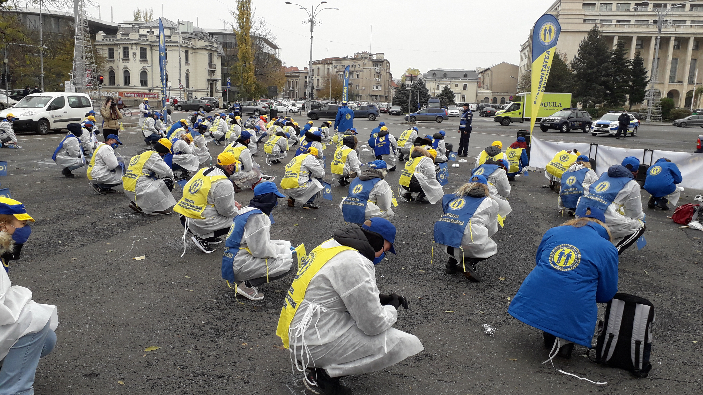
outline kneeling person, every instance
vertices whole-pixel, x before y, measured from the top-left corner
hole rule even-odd
[[[95,191],[101,194],[116,192],[112,188],[122,183],[122,177],[124,170],[124,165],[116,156],[114,150],[122,144],[117,135],[109,134],[105,142],[100,144],[95,150],[87,169],[87,177],[92,182],[91,184]]]
[[[349,194],[340,204],[344,218],[346,222],[361,224],[366,220],[376,217],[391,219],[394,215],[392,208],[393,195],[390,186],[384,179],[387,174],[387,164],[381,160],[377,160],[368,164],[368,168],[361,172],[358,178],[354,179],[349,188]]]
[[[66,126],[69,132],[56,149],[52,157],[52,158],[58,166],[62,167],[62,174],[68,178],[75,178],[71,171],[78,169],[86,164],[86,159],[80,139],[84,131],[78,123],[71,123]]]
[[[126,172],[122,178],[124,192],[130,200],[129,207],[135,211],[147,214],[170,214],[170,209],[177,203],[172,194],[174,176],[172,171],[163,159],[170,152],[171,144],[169,140],[162,138],[153,144],[153,149],[132,157]]]
[[[684,188],[676,185],[682,182],[682,176],[678,167],[667,158],[661,158],[656,161],[654,166],[650,167],[645,181],[644,188],[651,196],[648,202],[648,208],[653,208],[658,207],[663,210],[669,210],[667,203],[671,203],[676,208],[680,195]]]
[[[338,180],[340,186],[345,186],[350,184],[349,179],[353,179],[356,178],[360,171],[360,167],[361,163],[356,152],[357,140],[356,136],[343,136],[343,145],[335,150],[331,166],[331,170],[333,174],[340,176]]]

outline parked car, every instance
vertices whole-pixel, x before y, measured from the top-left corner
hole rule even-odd
[[[388,113],[389,110],[391,106],[387,103],[383,102],[385,103],[380,103],[379,107],[378,105],[379,111],[379,112],[384,113]]]
[[[253,101],[247,101],[241,103],[241,110],[242,114],[246,114],[248,115],[252,114],[256,116],[267,114],[269,111],[269,107],[265,103]]]
[[[378,117],[379,113],[379,109],[373,104],[367,105],[362,105],[357,108],[359,109],[354,110],[354,118],[368,118],[368,120],[373,121]]]
[[[693,152],[696,153],[703,153],[703,148],[702,143],[703,139],[703,135],[699,135],[698,137],[696,151]]]
[[[389,114],[392,115],[402,115],[402,110],[401,106],[391,106],[388,111]]]
[[[678,127],[697,126],[702,126],[703,128],[703,115],[691,115],[687,117],[682,119],[678,119],[673,122],[673,125]]]
[[[195,100],[179,101],[176,107],[176,111],[204,111],[209,113],[214,109],[213,104],[209,102],[201,99],[193,99]]]
[[[487,106],[483,106],[479,111],[479,116],[484,117],[491,117],[496,115],[497,109],[493,107]]]
[[[61,92],[44,92],[29,95],[25,97],[10,109],[6,109],[0,112],[0,118],[4,118],[8,113],[12,112],[15,118],[13,125],[14,131],[35,131],[40,134],[45,134],[52,130],[59,130],[65,128],[69,123],[81,121],[87,112],[94,108],[89,96],[83,93]]]
[[[575,109],[564,109],[559,111],[558,111],[550,116],[542,119],[540,123],[540,129],[544,132],[550,129],[556,129],[563,133],[569,132],[570,130],[579,129],[584,133],[586,133],[591,130],[592,120],[588,112]]]
[[[406,115],[405,120],[409,122],[413,123],[417,121],[435,121],[439,123],[449,118],[446,110],[439,108],[427,108],[411,114]]]
[[[608,113],[592,124],[591,133],[593,136],[604,135],[608,135],[615,136],[619,125],[618,119],[621,113]],[[630,123],[628,130],[625,134],[627,136],[628,132],[631,136],[635,136],[640,125],[640,121],[633,114],[627,113],[630,117]]]
[[[211,97],[201,97],[200,100],[203,100],[212,104],[213,109],[217,109],[221,106],[219,106],[219,101],[217,98]]]
[[[3,93],[0,93],[0,110],[11,107],[18,103],[18,101],[13,99],[13,98],[7,96]]]
[[[334,104],[330,104],[325,106],[317,108],[313,107],[314,109],[310,110],[307,114],[308,119],[316,120],[320,118],[335,118],[338,110],[339,106]]]
[[[458,106],[454,105],[450,105],[447,109],[448,116],[453,117],[457,117],[461,115],[461,112]]]

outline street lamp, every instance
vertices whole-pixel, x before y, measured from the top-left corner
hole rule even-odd
[[[314,27],[316,23],[316,18],[319,14],[322,11],[330,9],[331,10],[338,10],[338,8],[324,7],[326,8],[319,8],[328,1],[321,1],[318,5],[309,7],[309,9],[298,4],[287,1],[286,0],[285,4],[297,6],[308,14],[308,19],[309,20],[305,21],[310,23],[310,51],[308,73],[308,87],[310,88],[310,92],[308,95],[308,100],[310,100],[312,96],[313,89],[312,78],[312,67],[313,45],[313,33]]]

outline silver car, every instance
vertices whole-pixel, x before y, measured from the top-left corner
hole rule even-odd
[[[682,119],[678,119],[673,122],[673,125],[678,127],[697,126],[703,126],[703,115],[691,115],[687,117]]]

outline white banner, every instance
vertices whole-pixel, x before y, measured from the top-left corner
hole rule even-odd
[[[677,165],[681,172],[683,180],[679,186],[703,191],[703,154],[655,150],[651,159],[651,164],[660,158],[667,158]],[[584,155],[589,155],[590,144],[584,143],[551,142],[532,137],[530,163],[531,167],[545,168],[558,151],[576,149]],[[590,157],[596,159],[596,173],[600,175],[613,165],[620,164],[625,157],[633,156],[642,161],[645,153],[644,149],[621,148],[602,145],[598,145],[596,154],[595,145]],[[650,152],[647,152],[643,164],[650,165]]]

